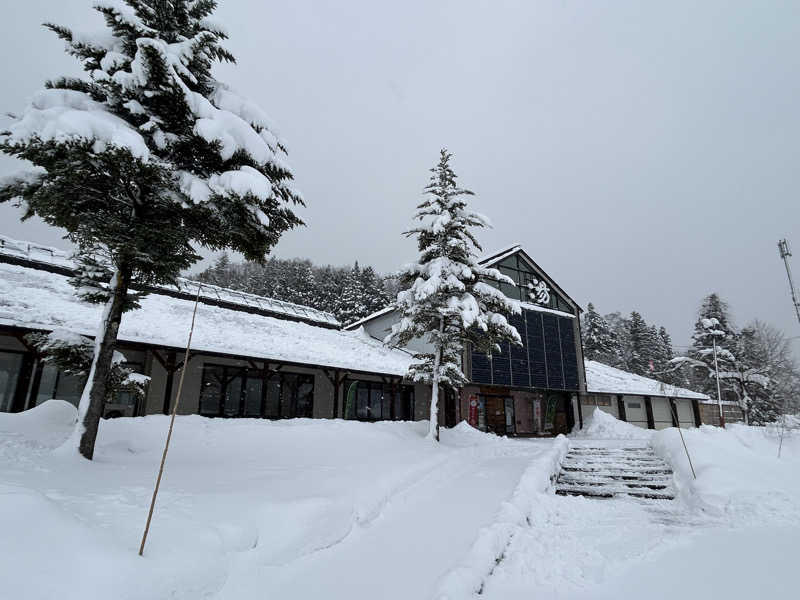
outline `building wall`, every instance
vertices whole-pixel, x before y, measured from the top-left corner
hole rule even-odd
[[[400,320],[400,315],[398,311],[394,310],[370,320],[363,325],[368,334],[382,342],[389,334],[393,325]],[[412,352],[428,353],[433,351],[433,347],[426,341],[419,338],[414,338],[405,347]]]
[[[613,416],[616,418],[620,418],[618,409],[617,396],[608,394],[587,394],[580,397],[582,418],[585,423],[591,416],[596,408]]]
[[[717,402],[707,403],[699,403],[701,423],[707,425],[719,426],[719,408]],[[745,419],[742,411],[736,404],[723,404],[723,413],[727,424],[728,423],[742,422]]]

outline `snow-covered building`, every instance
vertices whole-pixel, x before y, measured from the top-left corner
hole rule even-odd
[[[389,348],[360,331],[344,332],[332,315],[310,308],[203,284],[180,412],[222,417],[311,418],[349,417],[365,420],[425,418],[430,391],[424,386],[403,385],[402,379],[412,358],[407,351]],[[56,397],[77,403],[83,386],[76,377],[63,373],[40,357],[25,338],[31,332],[64,329],[92,337],[98,327],[102,307],[80,302],[68,280],[73,270],[69,256],[58,250],[0,237],[0,412],[21,411]],[[134,369],[151,377],[146,400],[138,406],[130,401],[132,395],[122,392],[116,402],[106,408],[106,414],[128,416],[168,412],[175,395],[198,284],[182,279],[177,287],[152,288],[137,310],[124,314],[119,334],[119,350]]]
[[[398,317],[391,307],[343,329],[332,315],[312,308],[203,284],[180,412],[214,417],[315,418],[342,418],[368,421],[422,419],[429,415],[430,388],[424,385],[404,385],[403,378],[412,359],[411,352],[426,347],[421,341],[413,341],[406,350],[388,348],[382,341]],[[512,319],[525,344],[509,347],[490,359],[478,352],[465,352],[464,369],[470,381],[459,396],[445,393],[440,418],[444,426],[470,419],[480,429],[508,435],[550,435],[583,424],[583,415],[596,406],[624,420],[649,428],[700,423],[698,403],[708,402],[708,397],[582,359],[579,306],[517,244],[481,259],[482,265],[495,267],[516,281],[517,287],[499,283],[500,290],[521,302],[524,312]],[[27,410],[53,397],[77,402],[82,390],[80,379],[60,371],[38,354],[26,338],[29,333],[64,329],[91,337],[99,324],[101,307],[80,302],[68,280],[74,266],[64,251],[0,237],[0,412]],[[145,400],[138,403],[124,390],[106,409],[107,416],[130,416],[168,412],[174,399],[198,284],[183,278],[174,286],[151,288],[138,309],[124,314],[119,335],[119,349],[130,366],[151,378]]]
[[[513,280],[516,285],[490,283],[521,304],[522,314],[509,318],[522,337],[523,345],[504,344],[501,352],[490,357],[468,348],[463,355],[463,371],[470,381],[459,397],[446,393],[441,414],[443,424],[450,426],[465,418],[482,430],[511,435],[540,435],[570,431],[576,424],[582,427],[584,412],[598,406],[622,419],[644,427],[659,428],[675,425],[692,426],[700,423],[698,402],[709,400],[707,396],[635,375],[583,359],[580,326],[581,308],[517,243],[479,259],[481,266],[496,268]],[[384,339],[400,317],[399,312],[390,307],[348,326],[347,330],[363,329],[378,340]],[[414,340],[408,346],[409,351],[427,351],[424,340]]]

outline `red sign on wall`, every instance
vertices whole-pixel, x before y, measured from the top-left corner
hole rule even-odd
[[[470,425],[477,428],[478,424],[478,400],[476,395],[471,395],[469,398],[469,410],[468,421]]]

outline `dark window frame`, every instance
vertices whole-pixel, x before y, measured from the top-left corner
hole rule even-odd
[[[392,383],[352,378],[345,378],[342,385],[343,393],[343,419],[348,420],[367,422],[406,420],[415,420],[416,398],[414,386],[400,383]],[[347,410],[348,393],[352,384],[356,384],[354,403],[350,417]],[[359,405],[362,390],[366,392],[366,396],[369,406],[362,412]],[[373,405],[380,406],[380,416],[374,417]],[[379,392],[377,402],[373,402],[375,392]],[[407,412],[407,415],[399,414],[404,404],[407,404],[402,412]],[[387,407],[389,414],[385,414]],[[408,419],[403,419],[406,415]]]
[[[201,386],[198,402],[198,414],[211,418],[262,418],[274,420],[294,418],[313,418],[314,402],[314,395],[316,388],[316,378],[314,374],[285,371],[266,371],[239,366],[207,362],[202,367]],[[203,411],[203,393],[209,383],[208,374],[218,369],[222,369],[222,379],[218,381],[219,387],[216,401],[217,411]],[[248,411],[247,393],[249,380],[258,380],[260,384],[259,415],[254,415]],[[231,402],[237,406],[235,414],[225,410],[225,401],[228,396],[228,385],[239,379],[238,392],[238,402]],[[277,415],[268,414],[268,395],[270,382],[278,384]],[[298,414],[300,397],[299,392],[303,385],[311,386],[303,396],[304,400],[302,413]]]

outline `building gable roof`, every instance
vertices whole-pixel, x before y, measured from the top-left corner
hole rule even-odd
[[[562,289],[530,256],[522,247],[520,243],[515,243],[492,253],[485,255],[478,260],[479,264],[485,267],[493,267],[508,257],[518,254],[543,278],[565,299],[576,308],[579,312],[584,312],[579,304]]]

